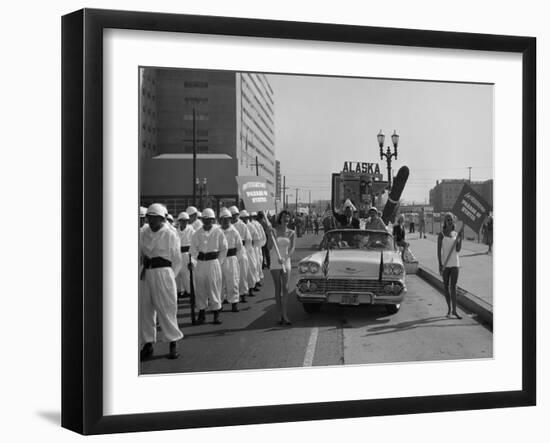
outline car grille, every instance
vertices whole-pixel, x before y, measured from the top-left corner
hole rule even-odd
[[[390,284],[402,286],[401,282],[391,281],[365,280],[355,279],[303,279],[298,282],[298,286],[302,292],[313,292],[317,293],[334,292],[361,292],[384,293],[384,286]],[[316,288],[307,288],[308,281],[315,284]]]

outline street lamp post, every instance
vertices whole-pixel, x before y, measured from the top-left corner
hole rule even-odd
[[[200,209],[204,209],[203,206],[203,193],[206,198],[208,197],[207,190],[206,185],[207,187],[207,178],[205,177],[201,179],[200,178],[196,178],[195,184],[198,189],[199,193]]]
[[[378,133],[377,137],[380,150],[380,157],[382,161],[385,157],[387,162],[388,178],[388,189],[391,189],[391,165],[392,159],[394,156],[397,160],[397,152],[399,137],[395,130],[391,137],[393,146],[393,153],[388,145],[384,153],[384,146],[385,136],[380,129],[379,135]]]

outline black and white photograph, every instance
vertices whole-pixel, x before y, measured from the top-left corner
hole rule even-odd
[[[139,334],[136,352],[140,375],[295,368],[493,359],[493,258],[500,245],[493,245],[494,125],[494,84],[393,78],[356,77],[138,66],[138,118],[139,191],[134,228],[140,239],[135,278],[139,280]]]

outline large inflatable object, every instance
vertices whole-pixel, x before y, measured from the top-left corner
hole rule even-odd
[[[382,219],[386,225],[390,220],[393,224],[395,221],[395,216],[397,207],[405,186],[408,179],[409,173],[409,168],[406,166],[402,166],[399,170],[393,181],[393,185],[390,191],[388,199],[385,205],[383,210]]]

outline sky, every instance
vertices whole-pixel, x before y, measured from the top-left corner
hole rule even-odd
[[[387,178],[386,160],[380,160],[377,135],[380,130],[387,136],[385,146],[391,145],[391,135],[395,129],[400,136],[397,160],[392,159],[394,174],[402,166],[407,165],[411,172],[401,199],[407,202],[429,202],[429,190],[435,186],[437,180],[453,178],[468,178],[470,166],[472,181],[493,178],[493,86],[484,84],[447,83],[377,79],[283,75],[268,75],[270,82],[274,90],[276,158],[281,161],[281,174],[286,176],[286,184],[291,188],[300,188],[299,201],[307,202],[311,190],[311,200],[330,199],[330,173],[341,171],[345,161],[379,163],[385,179]],[[295,189],[290,189],[289,193],[294,195]]]

